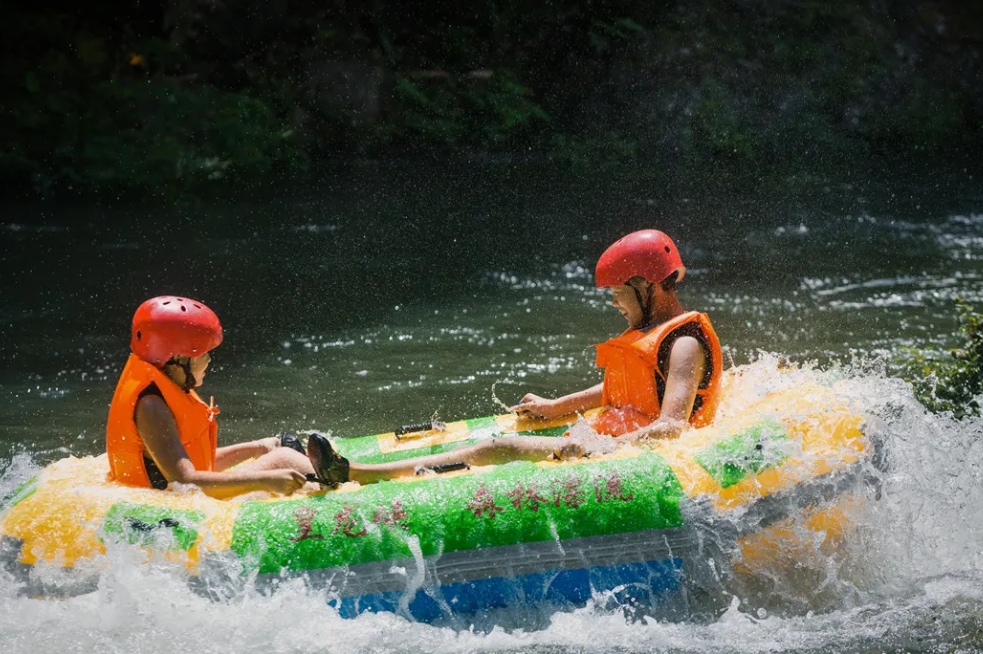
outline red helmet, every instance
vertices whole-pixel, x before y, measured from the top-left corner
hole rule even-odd
[[[215,348],[222,342],[223,336],[220,321],[213,311],[200,302],[175,296],[161,296],[147,300],[137,309],[132,322],[131,350],[140,358],[160,368],[174,356],[198,356]]]
[[[661,282],[675,272],[679,273],[678,280],[682,280],[685,273],[685,269],[675,244],[667,235],[657,230],[647,229],[634,232],[623,237],[610,246],[599,258],[596,268],[595,279],[597,288],[602,288],[626,284],[632,277],[640,276],[653,283]]]

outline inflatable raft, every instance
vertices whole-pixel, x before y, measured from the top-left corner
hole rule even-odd
[[[643,605],[671,613],[691,609],[698,596],[718,593],[721,577],[767,556],[791,519],[827,537],[838,529],[837,503],[856,489],[875,447],[865,433],[863,418],[830,388],[804,384],[771,393],[736,411],[724,409],[715,424],[647,448],[623,447],[611,453],[567,462],[522,462],[406,478],[362,487],[350,482],[333,491],[307,490],[287,498],[256,496],[224,501],[212,499],[193,488],[164,491],[129,488],[107,482],[107,457],[67,458],[48,466],[0,505],[0,556],[7,567],[24,580],[27,594],[53,594],[35,567],[76,568],[81,591],[99,577],[93,571],[113,560],[106,551],[135,550],[154,560],[174,561],[200,589],[215,590],[231,583],[267,584],[300,574],[326,590],[342,615],[389,610],[424,622],[486,615],[502,607],[570,608],[594,602]],[[569,422],[531,422],[506,415],[450,423],[438,429],[336,440],[338,449],[355,461],[378,462],[442,451],[466,442],[523,434],[562,436]],[[733,394],[738,378],[727,381]]]

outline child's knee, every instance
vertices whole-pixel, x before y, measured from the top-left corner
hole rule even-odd
[[[289,468],[305,472],[307,468],[312,468],[309,461],[306,456],[290,448],[285,448],[281,447],[273,450],[256,461],[263,467],[261,468],[270,469]]]
[[[303,472],[312,467],[307,456],[290,448],[278,448],[277,452],[282,456],[286,465],[283,467],[289,467]]]

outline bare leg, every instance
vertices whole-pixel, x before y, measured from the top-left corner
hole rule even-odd
[[[315,473],[313,467],[308,457],[288,447],[279,447],[241,466],[243,469],[260,470],[292,469],[305,474]]]
[[[562,445],[564,439],[553,437],[512,437],[508,438],[494,438],[469,446],[460,447],[444,453],[419,457],[385,464],[368,464],[350,463],[349,478],[362,484],[373,483],[380,481],[413,474],[419,467],[427,467],[459,462],[464,462],[475,466],[499,464],[517,460],[538,461],[548,458]]]

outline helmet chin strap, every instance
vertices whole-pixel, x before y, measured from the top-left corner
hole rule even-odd
[[[185,375],[185,381],[183,387],[183,389],[186,394],[196,387],[197,381],[191,370],[190,362],[187,362],[179,364]]]
[[[640,329],[644,328],[650,325],[651,321],[650,317],[651,301],[651,286],[649,286],[647,295],[648,297],[646,301],[644,301],[641,293],[638,288],[631,284],[628,284],[634,291],[638,305],[642,313],[641,319],[637,328]]]
[[[173,358],[164,365],[176,365],[181,368],[184,373],[185,378],[181,389],[186,393],[188,393],[196,387],[197,381],[191,370],[190,361],[184,362],[179,361],[175,358]]]

